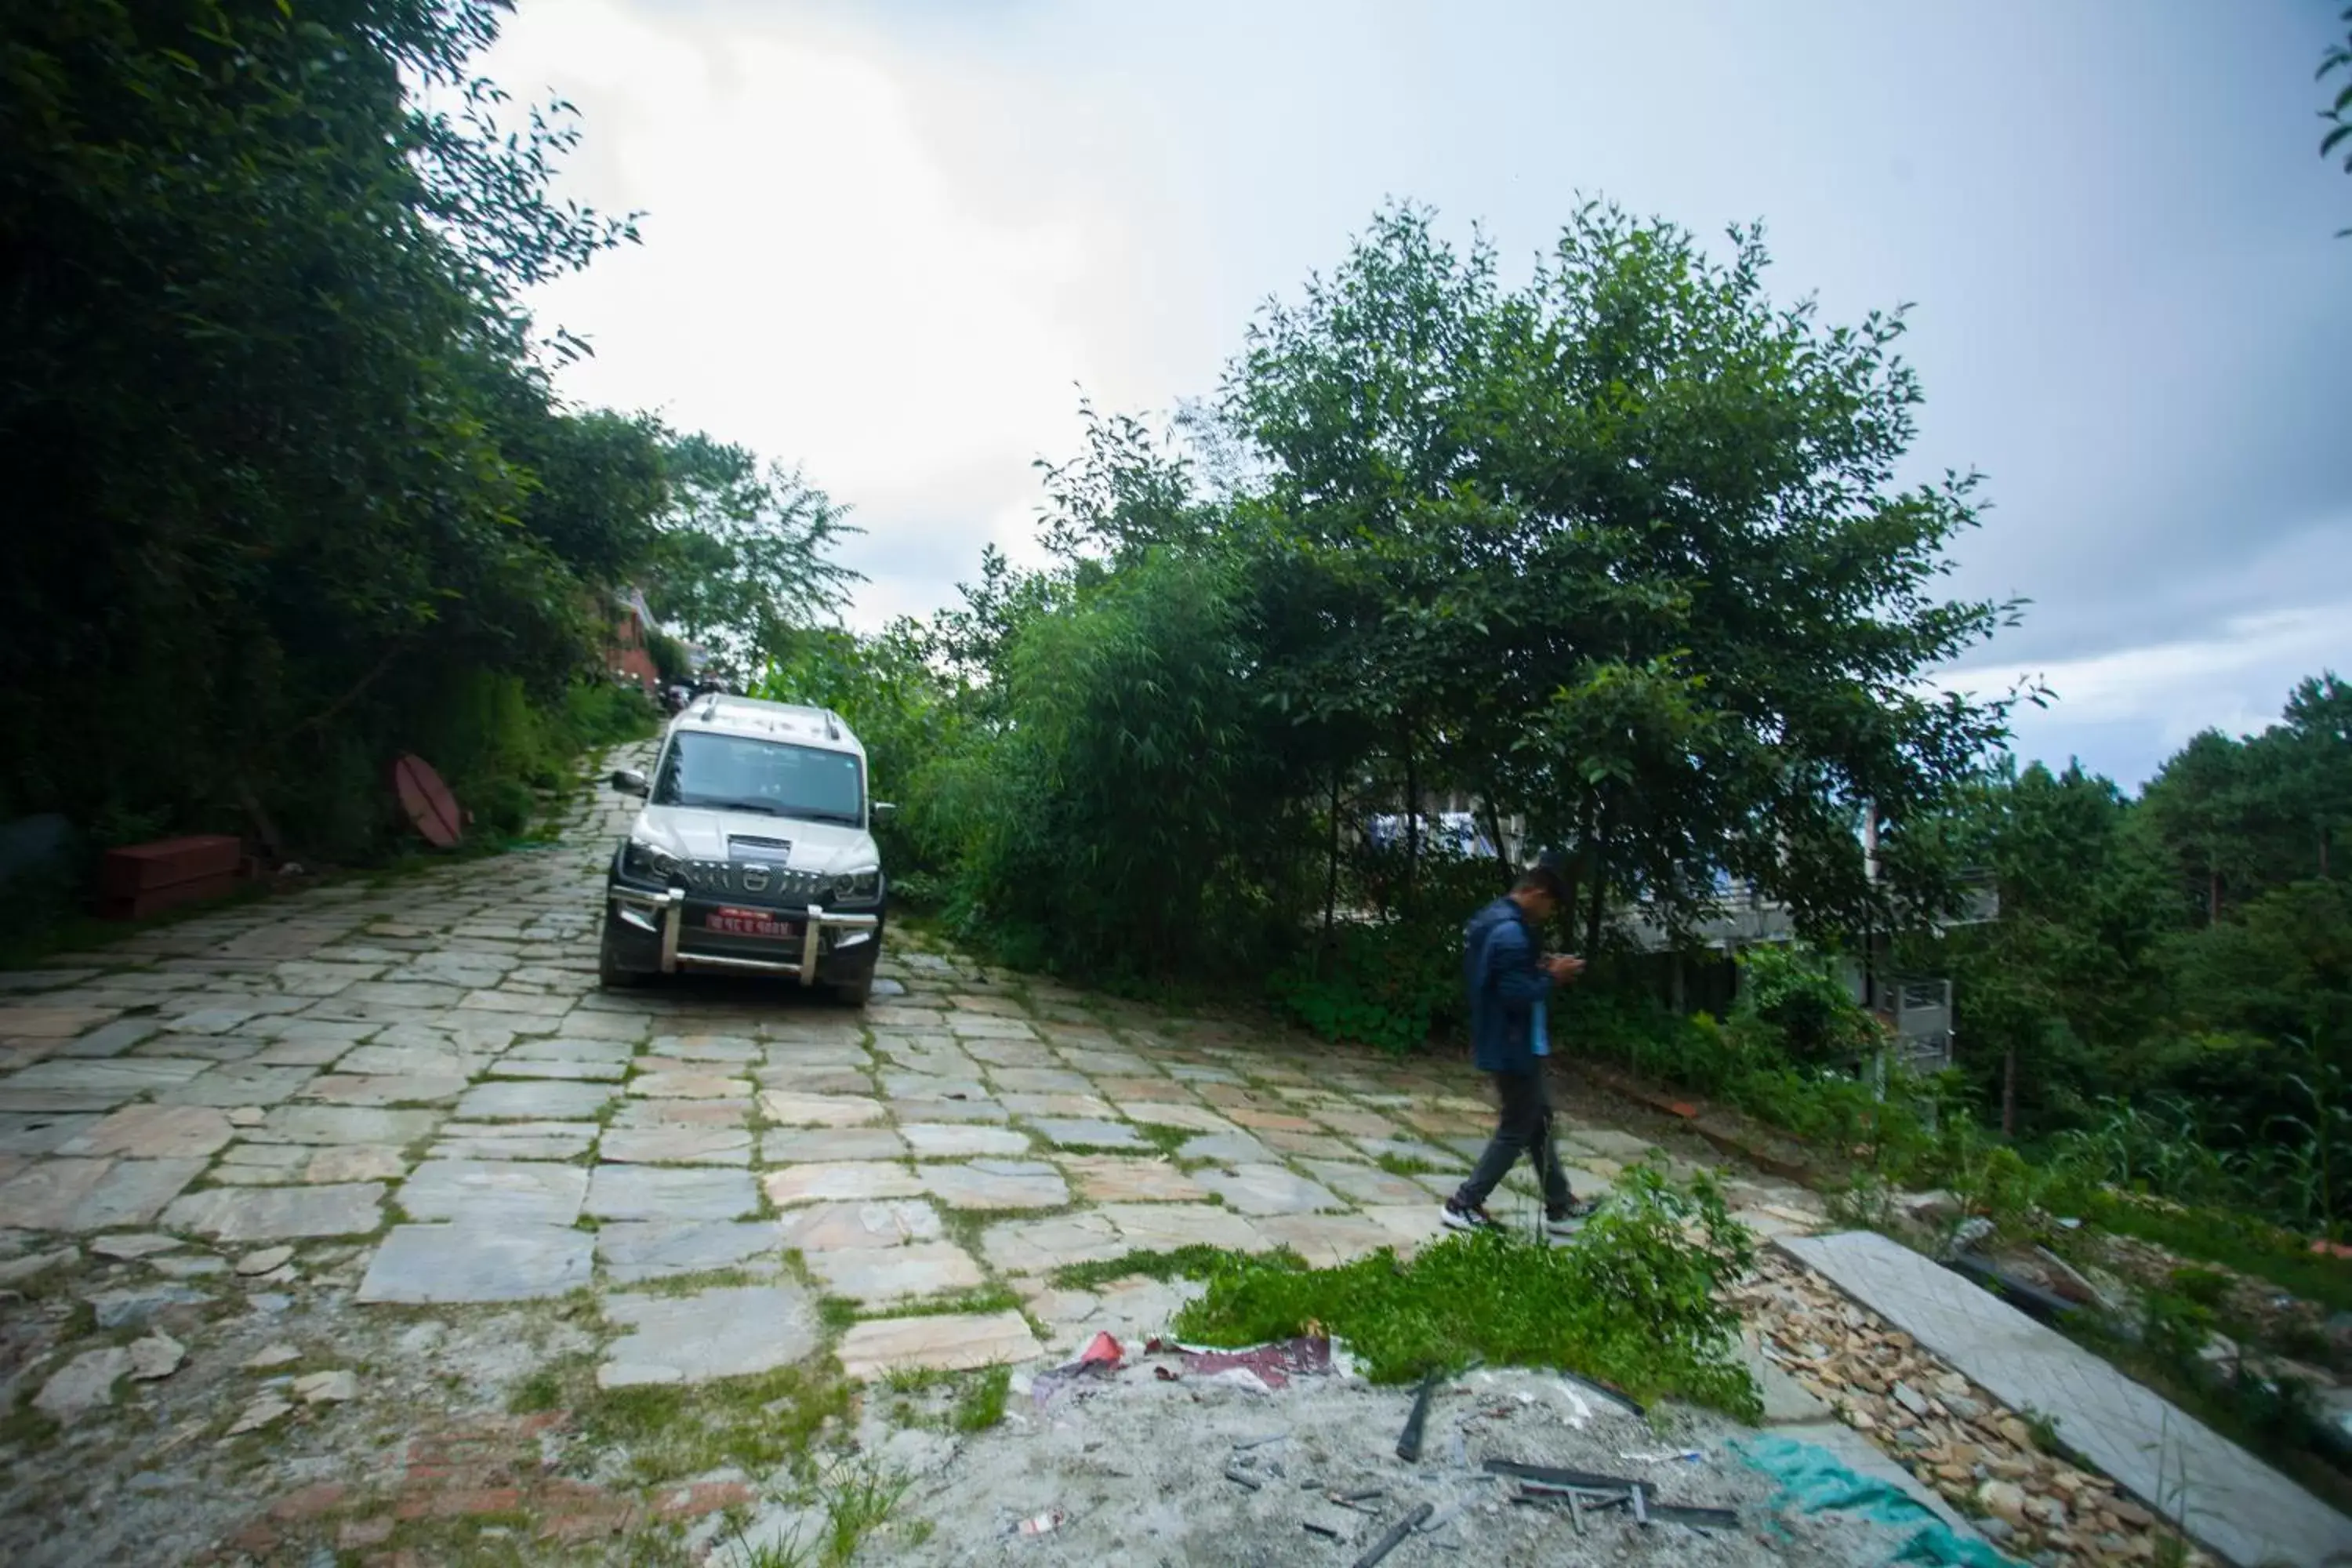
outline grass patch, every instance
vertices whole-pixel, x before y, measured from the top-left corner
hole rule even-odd
[[[857,1321],[989,1312],[1023,1310],[1020,1296],[1003,1285],[991,1284],[948,1296],[927,1298],[919,1300],[879,1304],[872,1308],[855,1307]]]
[[[950,1426],[959,1433],[974,1433],[992,1428],[1003,1420],[1010,1382],[1010,1369],[999,1364],[986,1369],[960,1394],[950,1417]]]
[[[1560,1368],[1612,1384],[1643,1401],[1676,1397],[1751,1420],[1760,1414],[1759,1394],[1738,1353],[1738,1314],[1717,1300],[1716,1290],[1746,1272],[1753,1258],[1752,1239],[1728,1215],[1711,1182],[1676,1185],[1644,1165],[1621,1177],[1614,1197],[1573,1246],[1554,1247],[1494,1232],[1451,1237],[1402,1263],[1386,1250],[1343,1268],[1309,1270],[1293,1259],[1232,1258],[1209,1273],[1207,1293],[1181,1309],[1172,1327],[1181,1340],[1216,1344],[1246,1344],[1294,1336],[1314,1324],[1346,1342],[1373,1382],[1395,1384],[1479,1357],[1490,1364]]]
[[[37,1390],[26,1386],[0,1418],[0,1447],[26,1453],[37,1452],[49,1447],[56,1441],[61,1430],[60,1424],[32,1404]]]
[[[1423,1175],[1441,1175],[1452,1173],[1447,1168],[1412,1156],[1391,1152],[1377,1155],[1374,1162],[1381,1169],[1391,1174],[1406,1178]]]
[[[1052,1271],[1048,1278],[1054,1288],[1066,1289],[1093,1289],[1118,1279],[1140,1276],[1165,1282],[1177,1278],[1205,1279],[1237,1256],[1222,1249],[1202,1244],[1164,1251],[1138,1250],[1105,1260],[1067,1265]]]
[[[558,1406],[572,1408],[578,1431],[593,1447],[624,1456],[634,1479],[653,1486],[733,1465],[757,1476],[784,1467],[806,1475],[815,1438],[827,1423],[847,1419],[850,1388],[837,1374],[822,1366],[792,1367],[692,1385],[656,1385],[600,1390],[593,1385],[593,1368],[582,1364],[560,1373]]]
[[[846,1298],[833,1296],[820,1297],[817,1309],[820,1321],[830,1331],[838,1332],[848,1329],[859,1321],[863,1310],[859,1303]]]
[[[1134,1123],[1139,1135],[1149,1143],[1164,1154],[1171,1156],[1177,1154],[1189,1138],[1202,1135],[1197,1132],[1176,1127],[1154,1123]]]
[[[2105,1192],[2093,1196],[2083,1217],[2107,1230],[2269,1281],[2290,1293],[2335,1311],[2352,1311],[2352,1260],[2310,1252],[2304,1241],[2242,1214],[2163,1206]]]

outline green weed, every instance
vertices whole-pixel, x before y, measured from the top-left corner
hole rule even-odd
[[[1010,1383],[1010,1369],[1000,1365],[988,1368],[961,1393],[950,1415],[950,1426],[959,1433],[976,1433],[994,1426],[1003,1419]]]
[[[1612,1384],[1643,1400],[1673,1395],[1750,1418],[1760,1409],[1757,1389],[1737,1353],[1738,1316],[1714,1296],[1753,1262],[1752,1239],[1729,1215],[1710,1183],[1677,1188],[1648,1167],[1635,1167],[1621,1178],[1612,1200],[1572,1247],[1552,1247],[1495,1233],[1448,1238],[1403,1263],[1388,1251],[1336,1269],[1307,1269],[1293,1259],[1226,1258],[1209,1274],[1207,1293],[1181,1310],[1173,1328],[1182,1339],[1211,1343],[1251,1343],[1293,1336],[1313,1323],[1346,1341],[1375,1383],[1398,1383],[1479,1356],[1493,1365],[1556,1366]]]

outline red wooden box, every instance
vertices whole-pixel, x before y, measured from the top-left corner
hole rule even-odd
[[[138,918],[194,900],[222,896],[235,889],[243,856],[241,841],[233,836],[207,835],[185,837],[110,850],[103,857],[100,873],[100,913],[111,920]]]

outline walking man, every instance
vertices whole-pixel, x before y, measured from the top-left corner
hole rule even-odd
[[[1504,1228],[1484,1207],[1488,1196],[1524,1151],[1542,1183],[1548,1235],[1572,1236],[1597,1206],[1571,1194],[1555,1149],[1544,1058],[1549,1055],[1546,1005],[1554,985],[1569,984],[1583,970],[1585,961],[1561,953],[1539,958],[1538,931],[1564,900],[1564,884],[1551,864],[1540,863],[1523,873],[1511,892],[1477,912],[1465,926],[1465,974],[1475,1066],[1492,1077],[1501,1103],[1497,1127],[1472,1174],[1444,1205],[1442,1223],[1453,1229]]]

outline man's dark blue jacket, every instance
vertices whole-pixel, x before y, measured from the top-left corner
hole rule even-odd
[[[1538,1070],[1530,1038],[1534,1005],[1548,996],[1553,982],[1538,963],[1537,940],[1517,903],[1507,896],[1480,910],[1465,926],[1465,970],[1475,1065],[1482,1071],[1529,1075]]]

